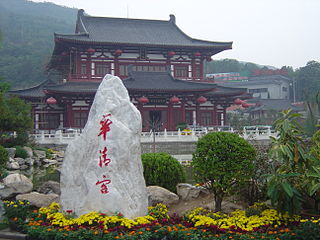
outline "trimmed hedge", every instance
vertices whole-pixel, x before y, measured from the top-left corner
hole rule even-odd
[[[142,160],[144,171],[144,176],[147,186],[154,185],[160,186],[169,190],[176,193],[176,185],[179,183],[185,182],[186,180],[184,169],[177,159],[174,158],[170,155],[166,153],[147,153],[142,155]]]

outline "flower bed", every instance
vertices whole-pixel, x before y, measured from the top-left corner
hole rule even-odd
[[[140,217],[133,219],[128,219],[124,217],[119,213],[110,216],[97,212],[93,212],[76,217],[71,211],[64,212],[60,211],[60,206],[56,203],[51,204],[50,207],[31,211],[27,203],[22,201],[16,202],[5,202],[6,214],[9,220],[18,224],[23,232],[27,233],[29,239],[38,240],[63,240],[82,239],[91,240],[128,239],[148,239],[152,240],[169,239],[269,239],[319,239],[320,233],[319,219],[302,219],[298,216],[289,217],[289,214],[281,214],[273,209],[265,209],[261,208],[257,211],[257,205],[254,211],[243,211],[237,210],[228,215],[221,213],[217,213],[201,208],[194,209],[194,210],[182,217],[174,216],[169,217],[167,209],[165,205],[161,204],[148,208],[149,212],[147,216]],[[29,209],[29,213],[23,215],[19,214],[19,210],[25,210]]]

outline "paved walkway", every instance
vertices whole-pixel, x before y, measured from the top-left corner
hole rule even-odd
[[[13,240],[11,239],[18,240],[25,240],[26,238],[26,234],[22,234],[17,232],[10,231],[10,229],[4,229],[0,231],[0,240]]]

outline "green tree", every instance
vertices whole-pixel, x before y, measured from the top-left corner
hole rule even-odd
[[[315,96],[320,90],[320,62],[314,61],[309,61],[306,65],[306,66],[299,68],[296,72],[296,81],[297,85],[296,88],[297,98],[300,100],[305,100],[309,98],[311,96]]]
[[[237,187],[251,178],[253,173],[253,163],[256,153],[254,147],[236,134],[224,132],[212,132],[199,139],[197,143],[197,148],[193,155],[193,159],[192,164],[196,180],[204,183],[208,190],[214,194],[215,206],[215,211],[220,211],[223,198]]]
[[[0,113],[1,111],[0,118],[0,143],[4,143],[8,137],[9,132],[17,132],[19,136],[23,135],[32,128],[31,109],[31,105],[27,104],[22,100],[16,97],[10,97],[6,96],[4,91],[0,91]]]

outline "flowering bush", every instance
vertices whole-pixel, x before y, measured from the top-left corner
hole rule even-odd
[[[148,209],[148,215],[131,219],[125,218],[122,214],[118,213],[114,215],[107,215],[97,212],[91,212],[78,217],[74,217],[71,211],[64,212],[60,210],[59,204],[53,203],[47,208],[41,208],[32,212],[24,225],[24,230],[28,235],[28,239],[39,240],[76,240],[80,239],[93,240],[128,239],[136,240],[140,239],[145,240],[177,239],[181,240],[188,239],[192,240],[211,239],[293,239],[317,239],[315,233],[320,234],[319,219],[302,219],[298,216],[289,217],[289,214],[282,214],[273,209],[265,209],[258,215],[246,216],[245,211],[236,210],[229,215],[223,213],[215,212],[202,208],[197,208],[187,214],[183,217],[179,217],[175,215],[169,217],[167,207],[161,203]],[[10,208],[15,208],[16,202],[8,202]],[[302,234],[304,230],[313,231],[307,234]],[[310,238],[305,238],[304,235],[308,236]]]

